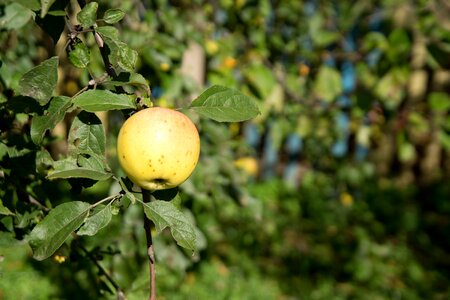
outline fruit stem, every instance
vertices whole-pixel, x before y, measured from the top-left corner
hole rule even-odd
[[[146,216],[144,212],[144,227],[146,235],[147,245],[147,253],[149,261],[150,277],[150,295],[149,300],[156,300],[156,276],[155,261],[155,257],[151,230],[153,226],[153,222],[148,218]],[[151,201],[151,192],[142,188],[143,202],[147,203]]]

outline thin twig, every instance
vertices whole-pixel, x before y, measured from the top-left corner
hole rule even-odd
[[[121,198],[119,197],[123,196],[119,193],[112,195],[105,198],[91,205],[90,209],[92,209],[101,204],[108,201],[112,201],[111,202],[117,198]]]
[[[156,300],[156,287],[155,285],[156,281],[155,258],[154,250],[151,231],[153,224],[151,220],[146,217],[144,212],[144,227],[146,235],[147,245],[147,253],[149,261],[150,279],[150,295],[149,300]],[[151,201],[151,192],[142,188],[143,202],[147,203]]]
[[[92,253],[79,243],[77,243],[77,245],[87,256],[97,267],[99,270],[113,286],[115,289],[117,294],[117,298],[120,300],[125,299],[124,294],[122,290],[118,284],[109,274],[98,261]]]
[[[109,59],[107,46],[104,42],[101,36],[95,31],[93,27],[91,27],[90,30],[92,29],[92,32],[94,36],[95,40],[100,51],[103,62],[104,63],[107,74],[115,80],[116,80],[118,76],[112,64]],[[78,4],[82,10],[86,4],[86,1],[82,0],[78,0]],[[116,86],[117,92],[121,93],[125,93],[125,91],[122,86]]]

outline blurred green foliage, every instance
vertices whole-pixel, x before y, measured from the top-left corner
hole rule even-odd
[[[203,88],[180,70],[184,55],[193,43],[200,45],[205,55],[204,82],[237,88],[258,100],[262,114],[253,121],[240,124],[216,123],[190,115],[197,123],[202,136],[201,162],[192,177],[181,186],[181,206],[201,231],[195,255],[178,248],[167,231],[155,237],[158,299],[448,299],[450,295],[450,237],[450,118],[448,114],[450,106],[450,7],[444,0],[422,1],[350,1],[188,0],[124,1],[98,1],[100,13],[112,8],[124,11],[124,19],[115,26],[122,41],[137,52],[137,71],[149,80],[155,105],[181,107]],[[63,53],[66,39],[58,39],[64,25],[55,13],[43,22],[38,1],[0,1],[0,77],[1,127],[0,160],[2,169],[0,183],[0,299],[114,299],[116,289],[94,263],[98,262],[123,290],[128,299],[145,299],[148,294],[148,279],[142,213],[137,207],[124,202],[110,224],[93,237],[75,237],[64,244],[53,257],[42,262],[32,261],[29,247],[21,241],[45,213],[37,206],[29,203],[29,195],[49,207],[71,200],[96,201],[121,189],[111,179],[90,186],[90,182],[77,183],[45,180],[45,157],[36,157],[30,137],[29,111],[34,109],[25,97],[13,98],[22,74],[49,57]],[[90,50],[89,71],[74,68],[65,57],[59,62],[58,95],[72,96],[105,71],[93,37],[88,35],[85,42]],[[120,112],[110,112],[107,119],[107,153],[109,164],[116,174],[122,175],[115,157],[115,138],[124,118]],[[65,151],[61,136],[47,137],[49,151],[54,157]],[[68,5],[66,11],[71,16],[78,8],[77,1],[56,1],[54,5]],[[6,147],[6,141],[15,145],[14,149]]]

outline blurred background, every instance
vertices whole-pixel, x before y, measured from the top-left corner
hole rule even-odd
[[[285,0],[158,0],[152,1],[99,1],[101,11],[118,7],[127,14],[118,27],[121,39],[139,53],[137,71],[149,80],[155,105],[176,108],[185,106],[206,87],[217,84],[235,88],[256,99],[262,112],[256,119],[242,123],[217,123],[187,112],[201,131],[202,147],[201,160],[194,174],[180,188],[183,208],[199,229],[198,251],[193,255],[176,246],[168,231],[156,236],[158,299],[450,299],[450,63],[450,3],[446,0],[355,0],[351,1]],[[3,248],[2,256],[13,255],[15,261],[0,265],[0,299],[114,299],[113,286],[79,248],[64,245],[54,257],[42,262],[33,261],[27,244]],[[128,299],[147,299],[148,274],[141,212],[136,205],[120,211],[108,227],[92,238],[84,237],[77,242],[95,253],[97,260],[122,288]],[[34,63],[63,52],[67,40],[64,33],[56,47],[41,29],[30,23],[0,34],[2,59],[5,63],[0,70],[3,79],[13,83]],[[90,73],[75,68],[62,58],[59,77],[59,94],[71,96],[89,83]],[[120,188],[108,180],[74,194],[68,184],[61,183],[55,193],[61,202],[75,199],[98,200]],[[120,112],[100,114],[107,132],[108,155],[115,174],[122,175],[115,157],[115,138],[124,118]],[[91,74],[97,77],[104,73],[103,63],[90,34],[86,42],[92,46]],[[67,124],[60,124],[54,133],[53,152],[64,153],[64,142],[58,136],[65,136]],[[69,6],[72,13],[80,9],[73,0]]]

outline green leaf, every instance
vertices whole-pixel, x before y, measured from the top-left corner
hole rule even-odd
[[[44,105],[48,103],[52,95],[57,83],[58,77],[57,71],[58,65],[58,58],[59,57],[55,56],[43,62],[39,65],[33,68],[29,71],[24,74],[19,81],[19,94],[37,99],[40,104]]]
[[[109,167],[107,164],[106,159],[104,155],[92,154],[90,155],[79,155],[77,158],[77,163],[80,167],[87,168],[108,175],[108,177],[111,176]]]
[[[41,7],[38,0],[16,0],[15,2],[20,4],[25,7],[31,10],[36,11],[40,9]]]
[[[435,111],[440,112],[447,112],[450,108],[450,97],[447,93],[437,92],[433,92],[428,96],[428,100],[430,104],[430,108]]]
[[[264,99],[269,96],[274,87],[277,83],[274,74],[273,70],[270,69],[266,66],[262,64],[252,64],[244,69],[243,73],[245,77],[256,91],[259,98]]]
[[[138,53],[134,50],[129,47],[126,43],[120,41],[114,30],[109,29],[105,30],[105,27],[107,28],[111,26],[106,26],[98,28],[104,28],[99,31],[110,50],[110,61],[113,62],[115,68],[119,68],[123,71],[128,72],[133,72],[137,61]]]
[[[151,91],[147,81],[141,74],[137,73],[121,73],[121,74],[117,80],[106,81],[101,83],[102,85],[107,87],[122,86],[133,86],[144,89],[148,97],[149,96],[151,95]]]
[[[35,166],[36,164],[36,172],[43,175],[46,175],[49,168],[53,165],[54,161],[51,156],[49,152],[45,149],[42,149],[36,152]]]
[[[112,61],[116,61],[119,68],[121,68],[123,71],[130,72],[134,71],[135,65],[137,61],[138,53],[134,50],[129,47],[126,43],[120,42],[116,42],[114,47],[113,48],[114,50],[111,57]]]
[[[160,200],[156,200],[148,203],[143,203],[146,216],[154,222],[157,231],[160,232],[167,227],[169,227],[173,236],[177,243],[179,245],[183,247],[194,251],[196,243],[196,233],[193,225],[189,221],[187,217],[181,212],[170,202]]]
[[[119,33],[118,29],[112,26],[101,26],[96,29],[96,31],[105,39],[107,38],[112,39],[119,39]]]
[[[107,165],[102,163],[102,159],[98,156],[94,155],[88,158],[80,155],[80,158],[70,157],[54,162],[53,167],[54,168],[47,176],[48,179],[56,179],[79,178],[86,178],[94,180],[104,180],[109,179],[112,175],[107,169]]]
[[[260,112],[256,103],[249,97],[236,90],[225,87],[224,86],[214,85],[205,91],[191,103],[192,104],[188,107],[193,109],[202,116],[207,117],[220,122],[238,122],[247,120],[256,117]]]
[[[8,30],[14,29],[18,29],[22,27],[28,23],[31,19],[34,13],[29,9],[17,3],[11,3],[5,7],[2,13],[2,17],[0,19],[0,28],[5,28]]]
[[[8,232],[0,231],[0,249],[4,250],[6,248],[12,247],[16,247],[21,244],[21,241],[15,239],[13,233]]]
[[[336,41],[340,37],[339,33],[330,31],[326,27],[326,21],[321,14],[314,14],[308,21],[309,28],[309,32],[315,45],[319,47],[324,47]]]
[[[383,102],[385,106],[389,109],[394,109],[398,107],[406,94],[405,87],[409,79],[409,72],[408,68],[402,67],[393,67],[380,79],[376,85],[374,90],[376,94]]]
[[[314,85],[314,91],[316,96],[321,99],[327,102],[331,102],[338,96],[342,93],[341,75],[337,70],[331,67],[325,65],[320,67]]]
[[[417,156],[417,153],[415,148],[412,144],[405,141],[406,142],[402,142],[398,147],[398,152],[399,160],[403,163],[409,162],[415,160]]]
[[[83,225],[77,232],[78,235],[86,235],[91,236],[95,235],[98,231],[108,225],[111,220],[112,216],[111,206],[110,205],[106,205],[106,206],[101,207],[99,211],[93,215],[87,218],[84,224]]]
[[[62,245],[72,232],[74,232],[84,221],[87,216],[88,216],[91,204],[79,201],[74,201],[61,204],[51,210],[49,214],[38,224],[34,228],[28,237],[28,241],[33,251],[33,257],[38,260],[43,260],[49,257]]]
[[[438,134],[439,140],[442,144],[443,148],[447,151],[449,151],[450,149],[450,135],[445,132],[444,130],[440,130]]]
[[[77,19],[80,24],[85,28],[87,28],[93,26],[96,22],[97,17],[98,3],[96,2],[89,2],[77,15]]]
[[[70,97],[59,96],[52,99],[48,108],[42,116],[37,116],[33,117],[32,121],[31,130],[31,138],[34,143],[38,145],[41,144],[46,131],[54,128],[57,124],[63,120],[66,112],[72,105]]]
[[[118,22],[122,20],[125,15],[125,14],[122,10],[118,9],[109,9],[105,12],[104,16],[104,20],[106,23],[113,24]]]
[[[90,52],[88,47],[80,40],[79,41],[79,42],[74,45],[73,49],[69,52],[68,56],[69,60],[75,67],[80,68],[82,69],[87,67],[90,62]]]
[[[68,142],[69,140],[69,150],[71,153],[82,154],[90,154],[105,155],[105,135],[103,126],[99,118],[95,114],[81,111],[75,118],[72,123],[69,133]]]
[[[132,109],[136,108],[134,100],[134,96],[123,94],[117,94],[107,90],[90,90],[80,94],[73,99],[75,105],[81,108],[86,111],[90,112],[94,112],[111,110]]]
[[[340,37],[340,33],[324,30],[320,30],[322,31],[318,31],[317,35],[313,35],[312,38],[314,44],[320,47],[324,47],[329,45],[337,41]]]
[[[124,197],[125,197],[133,204],[135,203],[137,199],[135,195],[132,193],[128,191],[126,191]]]
[[[7,207],[4,206],[1,200],[0,201],[0,215],[15,215],[14,213],[10,211]]]
[[[50,8],[55,1],[56,0],[41,0],[41,13],[40,17],[43,18],[44,18]]]

